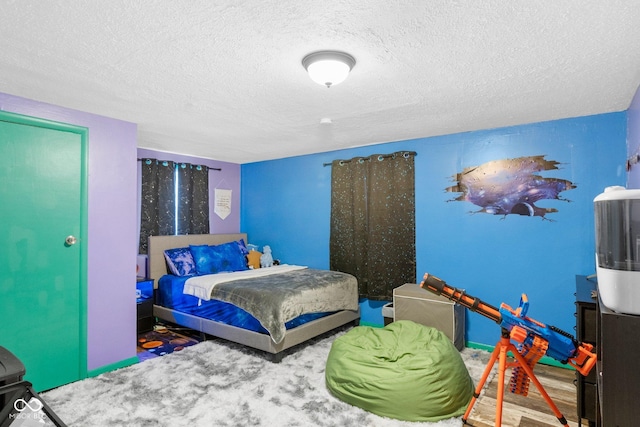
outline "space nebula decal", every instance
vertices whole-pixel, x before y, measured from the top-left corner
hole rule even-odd
[[[535,205],[538,201],[546,199],[566,200],[559,196],[561,192],[577,188],[572,182],[564,179],[543,177],[537,174],[542,171],[557,170],[559,162],[544,159],[544,155],[490,161],[479,166],[469,167],[452,177],[457,184],[445,189],[449,192],[458,192],[462,194],[456,198],[448,201],[468,201],[482,208],[474,213],[485,213],[505,216],[511,214],[516,214],[526,216],[539,216],[546,220],[546,214],[556,212],[555,208],[542,208]]]

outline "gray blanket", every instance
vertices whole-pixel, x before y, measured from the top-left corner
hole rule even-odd
[[[312,269],[303,269],[274,275],[239,280],[219,284],[214,287],[211,298],[231,303],[243,309],[255,317],[270,334],[273,341],[278,344],[283,340],[286,332],[285,323],[300,315],[308,313],[330,312],[342,310],[358,310],[358,298],[357,281],[355,277],[345,273],[333,271]]]

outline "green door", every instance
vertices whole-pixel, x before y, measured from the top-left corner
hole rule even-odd
[[[8,113],[0,112],[0,346],[5,347],[20,359],[27,369],[25,379],[33,383],[38,392],[87,377],[86,353],[86,149],[87,129]]]

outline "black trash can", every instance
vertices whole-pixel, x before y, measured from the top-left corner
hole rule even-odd
[[[22,381],[26,371],[22,362],[8,350],[5,348],[0,346],[0,387]],[[5,395],[0,394],[0,411],[5,405]]]
[[[30,402],[32,398],[38,399],[41,408],[36,410],[29,415],[34,421],[27,425],[39,425],[45,421],[45,415],[55,426],[62,427],[66,427],[66,425],[54,412],[49,406],[34,390],[30,382],[23,380],[26,370],[22,362],[13,354],[5,348],[0,346],[0,426],[4,427],[9,425],[13,425],[12,417],[15,415],[24,415],[23,411],[25,407],[20,408],[15,405],[19,398],[23,402]],[[26,425],[21,418],[18,417],[19,422],[15,425]],[[29,406],[30,412],[35,410]]]

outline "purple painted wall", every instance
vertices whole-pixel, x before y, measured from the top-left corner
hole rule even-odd
[[[127,122],[0,93],[0,110],[86,127],[89,129],[88,155],[88,264],[87,268],[88,280],[88,333],[87,366],[89,371],[125,361],[136,357],[136,307],[134,293],[136,281],[137,221],[135,209],[136,197],[136,161],[137,125]]]
[[[640,86],[636,92],[627,113],[627,157],[630,161],[630,168],[627,175],[627,188],[631,188],[636,189],[640,188]]]
[[[240,232],[240,165],[226,162],[171,153],[161,152],[148,149],[138,148],[138,158],[150,158],[195,164],[205,165],[211,168],[220,168],[221,171],[210,170],[209,175],[209,180],[210,200],[209,204],[210,218],[210,233],[214,234],[235,233]],[[231,190],[232,192],[231,213],[224,220],[214,213],[214,192],[215,188]],[[139,161],[137,169],[138,173],[138,219],[140,214],[140,187],[141,165]]]

